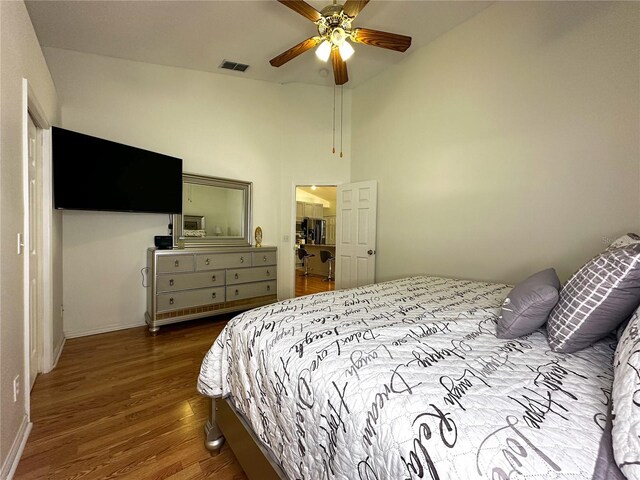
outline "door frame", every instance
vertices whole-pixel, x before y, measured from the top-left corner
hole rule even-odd
[[[30,396],[31,386],[29,381],[30,369],[30,311],[29,292],[30,288],[29,273],[29,188],[28,122],[30,116],[37,128],[37,136],[41,141],[41,164],[42,172],[40,188],[40,202],[41,242],[39,276],[38,280],[39,292],[37,301],[42,307],[39,323],[40,334],[39,339],[39,355],[40,361],[39,370],[43,372],[50,371],[53,366],[52,329],[51,241],[52,210],[51,163],[51,125],[34,91],[26,78],[22,79],[22,103],[23,116],[22,121],[22,158],[23,218],[22,246],[23,264],[23,287],[24,363],[22,385],[25,402],[25,412],[30,422]]]
[[[291,240],[289,243],[290,247],[288,252],[289,258],[283,262],[287,269],[287,276],[289,279],[289,291],[285,293],[284,298],[295,298],[295,275],[296,269],[294,249],[295,249],[295,244],[296,208],[296,187],[301,186],[314,185],[324,187],[336,187],[344,183],[343,181],[326,181],[317,183],[305,181],[294,181],[292,185],[291,194],[291,200],[290,204],[291,208],[291,213],[289,221],[289,237]],[[336,207],[337,209],[338,199],[336,195]],[[336,276],[336,272],[334,272],[334,276]]]

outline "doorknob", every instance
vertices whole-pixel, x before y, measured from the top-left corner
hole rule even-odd
[[[368,255],[372,255],[375,254],[375,250],[371,250],[371,249],[367,251]]]

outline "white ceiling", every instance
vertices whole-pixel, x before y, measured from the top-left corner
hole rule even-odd
[[[330,64],[321,62],[310,50],[279,68],[272,67],[267,61],[299,42],[316,34],[315,24],[274,0],[160,1],[156,0],[136,1],[53,1],[27,0],[27,7],[41,45],[109,56],[137,61],[245,77],[280,83],[300,82],[310,84],[333,85],[333,74],[322,76],[321,70],[330,68]],[[407,35],[413,38],[412,45],[405,54],[360,44],[354,44],[356,53],[348,62],[350,80],[346,87],[353,87],[376,75],[412,52],[486,8],[492,2],[476,1],[372,0],[357,18],[353,25]],[[249,64],[250,68],[244,73],[217,69],[223,59]],[[318,11],[330,1],[308,0]]]

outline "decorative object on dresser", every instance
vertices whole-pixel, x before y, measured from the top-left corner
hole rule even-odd
[[[258,248],[262,247],[262,240],[263,236],[261,227],[259,226],[257,226],[255,232],[255,242],[256,242],[255,246]]]
[[[219,247],[204,249],[163,250],[148,248],[147,258],[150,283],[147,294],[147,309],[145,317],[150,333],[156,333],[162,325],[229,312],[249,309],[277,301],[277,248],[265,246],[259,249],[252,247]]]

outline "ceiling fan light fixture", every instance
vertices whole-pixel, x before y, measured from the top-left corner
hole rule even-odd
[[[321,60],[324,62],[327,62],[330,56],[332,45],[326,40],[324,40],[318,47],[315,52],[316,56]]]
[[[354,51],[353,47],[351,46],[349,42],[346,41],[339,46],[339,52],[341,57],[343,61],[346,61],[353,55]]]
[[[339,47],[345,43],[346,37],[346,33],[342,28],[338,27],[336,27],[331,31],[330,38],[331,43]]]

